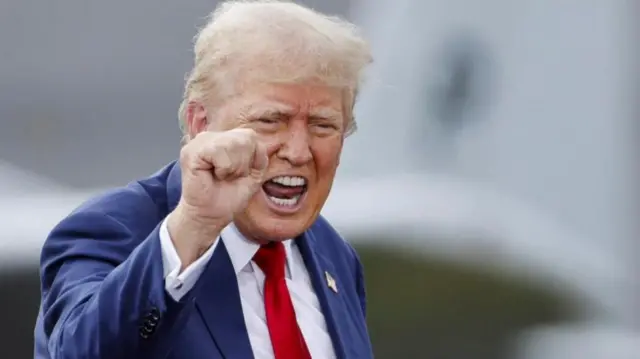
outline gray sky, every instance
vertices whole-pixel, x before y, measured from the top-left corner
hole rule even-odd
[[[74,0],[61,0],[50,2],[35,0],[9,0],[0,2],[0,159],[73,186],[117,185],[150,173],[175,157],[180,139],[176,116],[184,77],[191,64],[190,44],[197,29],[216,2],[201,0],[182,2],[170,0],[120,0],[89,2]],[[345,15],[349,2],[340,0],[308,0],[303,2],[330,13]]]

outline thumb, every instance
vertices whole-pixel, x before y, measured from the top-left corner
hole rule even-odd
[[[266,146],[262,143],[258,142],[255,149],[251,168],[262,172],[267,168],[269,161],[268,155],[267,154],[267,150]]]

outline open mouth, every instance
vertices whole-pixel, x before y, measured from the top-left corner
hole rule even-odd
[[[300,201],[307,189],[307,181],[304,177],[298,176],[277,176],[265,182],[262,187],[269,200],[277,206],[291,208],[296,206]]]

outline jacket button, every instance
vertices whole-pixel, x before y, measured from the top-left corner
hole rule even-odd
[[[139,331],[140,335],[143,339],[147,339],[153,334],[153,330],[144,326],[142,327],[141,327]]]
[[[141,325],[139,331],[140,336],[144,339],[147,339],[155,333],[158,323],[161,318],[161,314],[159,310],[155,307],[147,312]]]
[[[160,317],[160,315],[159,314],[149,313],[145,316],[145,320],[148,322],[155,322],[159,321]]]
[[[152,335],[154,334],[155,330],[155,325],[150,325],[150,323],[146,322],[140,327],[139,331],[140,335],[143,339],[147,339]]]

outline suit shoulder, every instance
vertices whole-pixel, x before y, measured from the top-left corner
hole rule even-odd
[[[347,257],[351,259],[359,260],[358,256],[353,246],[331,225],[327,219],[320,215],[314,224],[315,230],[322,238],[322,240],[331,243],[331,246],[335,248],[340,254]]]
[[[128,185],[112,189],[91,198],[84,202],[71,213],[69,217],[82,216],[85,214],[94,213],[104,215],[112,218],[125,225],[132,221],[134,221],[139,224],[147,221],[158,222],[167,214],[168,207],[166,186],[167,182],[167,176],[170,170],[169,165],[155,174],[147,178],[129,183]]]

